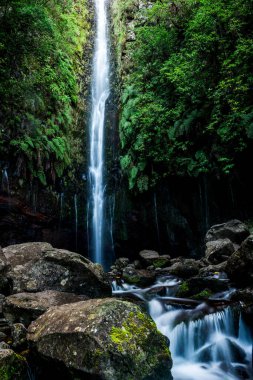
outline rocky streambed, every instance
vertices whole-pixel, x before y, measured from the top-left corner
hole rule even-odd
[[[172,258],[168,255],[160,255],[156,252],[147,250],[140,252],[139,259],[131,263],[128,258],[118,258],[108,274],[104,273],[102,267],[75,253],[54,248],[48,243],[28,243],[6,247],[0,251],[0,379],[75,379],[165,379],[188,380],[206,379],[215,380],[225,376],[229,379],[250,379],[252,369],[250,347],[252,340],[253,295],[252,284],[253,262],[253,237],[245,225],[239,221],[235,220],[213,227],[206,234],[206,256],[197,260],[190,258]],[[229,360],[236,365],[228,365]]]

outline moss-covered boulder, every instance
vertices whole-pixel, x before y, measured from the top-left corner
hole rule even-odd
[[[39,356],[55,362],[56,365],[62,364],[65,368],[65,375],[69,372],[69,379],[87,379],[92,378],[110,380],[139,380],[143,379],[166,380],[171,379],[170,371],[172,363],[168,346],[168,340],[158,331],[154,322],[140,307],[129,302],[107,298],[90,300],[69,305],[64,305],[50,309],[29,326],[28,333],[28,340]]]
[[[10,349],[0,349],[0,379],[3,380],[26,380],[27,378],[27,373],[25,360],[20,356],[16,354]]]

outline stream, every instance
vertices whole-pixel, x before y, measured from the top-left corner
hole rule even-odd
[[[180,282],[177,278],[169,277],[158,280],[155,285],[146,289],[142,289],[124,283],[120,286],[113,282],[113,296],[133,296],[145,302],[151,316],[155,322],[159,331],[170,339],[170,348],[173,361],[172,374],[174,380],[234,380],[243,379],[252,380],[252,334],[245,321],[238,305],[229,305],[228,301],[234,289],[212,297],[213,300],[224,302],[224,306],[216,308],[205,303],[192,300],[182,300],[174,297]]]

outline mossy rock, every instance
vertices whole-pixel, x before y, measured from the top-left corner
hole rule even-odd
[[[28,339],[38,355],[49,360],[57,365],[61,363],[69,374],[69,378],[88,379],[93,376],[99,379],[112,380],[138,380],[147,379],[152,380],[171,379],[170,371],[172,363],[167,338],[158,331],[154,322],[140,307],[132,303],[116,299],[108,298],[104,299],[97,299],[51,308],[30,326],[28,332]]]
[[[16,354],[10,349],[0,349],[0,379],[3,380],[23,380],[27,379],[26,363],[25,362],[24,358]]]

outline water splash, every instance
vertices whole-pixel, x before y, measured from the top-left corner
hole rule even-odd
[[[96,262],[103,264],[103,241],[104,207],[104,194],[103,171],[104,166],[103,162],[104,150],[104,137],[105,109],[106,101],[109,95],[109,57],[108,50],[107,29],[106,0],[95,0],[96,16],[96,34],[95,49],[93,65],[92,102],[92,110],[90,132],[90,154],[89,181],[91,198],[92,222],[92,242],[91,246],[92,254],[92,259]]]

